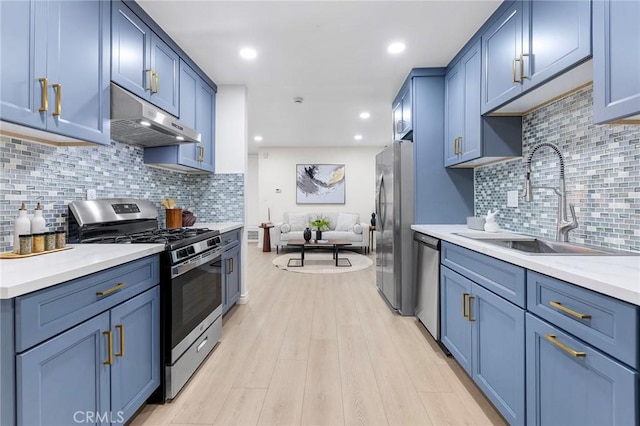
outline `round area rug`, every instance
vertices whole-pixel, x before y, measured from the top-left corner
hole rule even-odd
[[[352,266],[348,267],[344,266],[336,267],[334,258],[332,260],[332,253],[328,251],[319,252],[313,251],[311,252],[305,252],[305,259],[303,267],[295,266],[287,266],[290,259],[300,259],[300,253],[296,252],[288,253],[277,257],[271,262],[277,267],[284,270],[294,272],[315,274],[332,273],[342,273],[358,271],[365,269],[373,265],[373,260],[366,256],[352,252],[339,252],[340,265],[345,264],[345,259],[348,259]],[[293,260],[290,265],[299,265],[301,262]]]

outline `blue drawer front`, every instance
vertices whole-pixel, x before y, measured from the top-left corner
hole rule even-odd
[[[448,267],[502,297],[522,308],[526,307],[525,269],[447,242],[442,243],[441,262]]]
[[[15,310],[16,320],[16,352],[20,352],[59,333],[144,291],[159,283],[159,255],[154,255],[102,271],[58,285],[16,298]],[[95,293],[111,289],[121,283],[125,284],[122,288],[101,297]]]
[[[532,426],[563,425],[637,425],[639,420],[638,392],[639,377],[638,373],[561,330],[530,314],[526,314],[526,348],[527,370],[526,380],[527,394],[527,424]],[[584,356],[573,356],[567,350],[583,352]],[[566,350],[558,346],[566,344]]]
[[[527,283],[528,287],[528,310],[557,326],[571,333],[588,343],[635,368],[640,368],[639,338],[640,308],[625,302],[528,270]],[[579,319],[576,314],[583,314],[591,317]],[[565,312],[563,308],[568,309],[572,312]]]

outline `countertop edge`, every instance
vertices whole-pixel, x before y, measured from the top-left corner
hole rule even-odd
[[[455,227],[456,225],[446,225],[449,230],[437,229],[437,227],[446,227],[442,225],[412,225],[410,229],[469,249],[524,268],[609,296],[635,305],[640,307],[640,284],[637,291],[585,275],[589,272],[581,273],[568,270],[549,264],[551,260],[561,258],[565,260],[572,256],[534,256],[516,253],[508,249],[484,243],[480,240],[476,240],[452,234],[452,232],[471,232],[465,225],[457,225],[460,228],[453,231],[449,228]],[[597,259],[618,259],[623,258],[628,259],[629,265],[636,260],[640,266],[640,257],[632,256],[583,256],[593,262]],[[640,280],[640,267],[637,273]]]
[[[72,269],[68,269],[60,272],[26,281],[17,285],[9,287],[0,287],[0,299],[9,299],[40,290],[107,269],[164,251],[164,245],[160,244],[153,244],[146,247],[142,248],[134,253],[127,253],[116,256],[112,256],[103,260],[87,265],[82,265]],[[15,262],[20,260],[7,260]],[[60,252],[61,255],[66,252]]]
[[[204,222],[202,223],[197,223],[192,226],[192,228],[207,228],[220,231],[221,234],[238,229],[242,228],[245,226],[243,222]]]

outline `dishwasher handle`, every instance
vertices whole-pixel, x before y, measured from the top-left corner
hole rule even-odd
[[[436,238],[417,232],[414,232],[414,241],[424,244],[435,250],[440,250],[440,240]]]

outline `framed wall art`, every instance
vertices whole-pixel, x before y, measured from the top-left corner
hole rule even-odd
[[[345,204],[345,164],[296,164],[296,200],[297,204]]]

